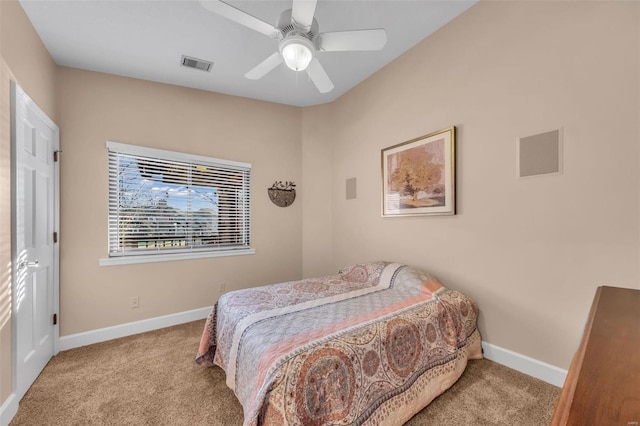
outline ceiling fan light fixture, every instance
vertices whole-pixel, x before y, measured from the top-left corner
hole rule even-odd
[[[291,69],[295,71],[302,71],[306,69],[313,58],[314,57],[315,49],[312,43],[305,37],[297,35],[291,35],[283,40],[280,46],[280,52],[286,65]]]

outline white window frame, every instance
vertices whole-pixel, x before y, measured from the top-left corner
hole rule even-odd
[[[100,266],[170,261],[214,257],[245,255],[255,254],[255,249],[250,247],[250,217],[246,217],[245,228],[246,238],[249,243],[245,246],[228,248],[217,248],[209,250],[203,249],[194,250],[182,249],[177,252],[164,253],[159,251],[154,253],[111,253],[111,243],[110,239],[112,234],[108,223],[107,230],[109,236],[107,250],[110,256],[99,260]],[[146,157],[162,160],[197,164],[215,167],[236,168],[250,173],[251,163],[246,163],[219,159],[177,152],[107,141],[106,146],[108,151],[119,154]],[[117,176],[112,176],[111,167],[109,173],[110,184],[117,181]],[[248,185],[246,202],[250,203],[250,185]],[[247,203],[245,211],[250,216],[250,207]],[[111,194],[111,187],[108,192]]]

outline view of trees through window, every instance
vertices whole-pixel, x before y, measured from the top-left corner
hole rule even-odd
[[[118,154],[117,164],[109,167],[117,167],[117,192],[110,195],[117,201],[116,218],[111,215],[110,220],[117,220],[118,251],[140,251],[159,250],[234,245],[243,242],[243,171],[187,163],[183,163]],[[110,211],[114,210],[110,201]]]

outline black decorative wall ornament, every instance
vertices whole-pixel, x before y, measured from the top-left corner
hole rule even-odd
[[[295,183],[287,181],[283,183],[282,181],[275,181],[271,188],[268,188],[268,192],[270,200],[276,205],[280,207],[287,207],[291,205],[294,201],[296,196]]]

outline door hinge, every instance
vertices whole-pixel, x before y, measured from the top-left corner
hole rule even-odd
[[[58,234],[57,232],[53,232],[53,242],[56,243],[58,242]]]
[[[59,153],[63,152],[61,150],[57,150],[53,152],[53,160],[54,162],[58,162],[59,158]]]
[[[53,325],[57,325],[57,313],[54,313],[53,316]]]

